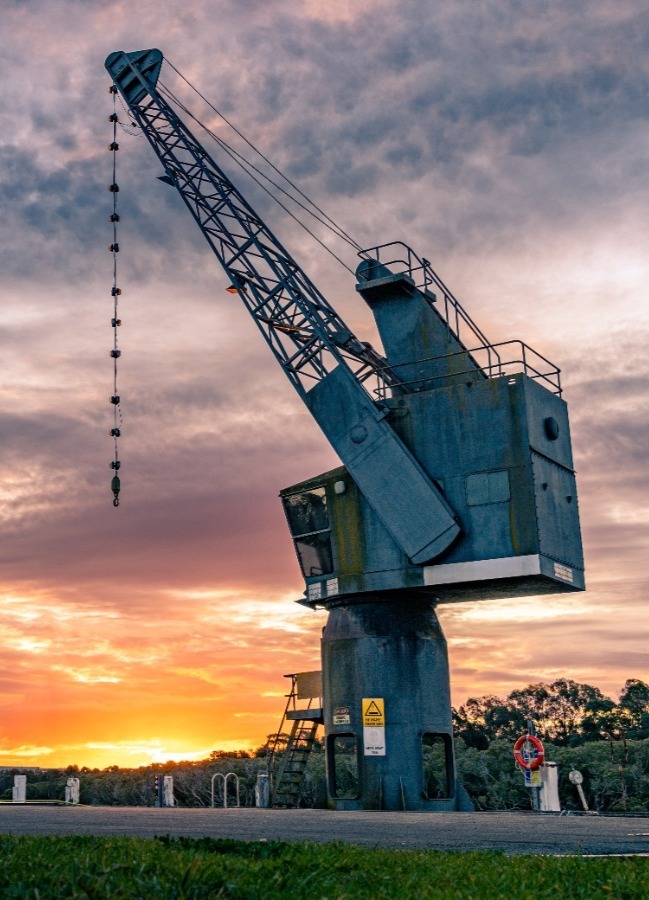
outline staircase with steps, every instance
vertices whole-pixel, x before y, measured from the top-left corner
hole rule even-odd
[[[304,777],[310,753],[317,743],[317,729],[324,722],[321,695],[321,671],[286,675],[292,679],[291,691],[287,696],[287,703],[278,732],[269,744],[269,770],[271,774],[271,808],[294,808],[298,806],[300,790]],[[280,750],[285,725],[289,720],[293,723],[284,749]],[[297,708],[297,700],[308,700],[308,706],[301,709]]]

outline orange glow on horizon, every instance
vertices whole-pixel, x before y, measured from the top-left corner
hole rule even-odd
[[[187,592],[162,590],[157,593],[155,621],[126,612],[129,623],[105,610],[79,609],[69,599],[7,592],[0,602],[0,634],[21,688],[0,695],[4,723],[0,741],[0,765],[63,767],[73,764],[92,768],[145,766],[155,762],[207,759],[213,750],[254,750],[279,726],[288,687],[285,673],[319,668],[319,639],[324,616],[295,605],[287,596],[261,601],[238,589],[211,591],[198,587]],[[469,697],[490,693],[504,695],[517,686],[565,676],[565,668],[556,666],[556,644],[559,637],[572,657],[571,677],[596,685],[615,698],[626,678],[638,675],[620,663],[606,672],[606,680],[583,661],[573,635],[580,633],[585,613],[590,620],[614,618],[614,605],[595,589],[586,595],[567,595],[514,603],[493,601],[441,606],[438,613],[448,640],[455,705]]]

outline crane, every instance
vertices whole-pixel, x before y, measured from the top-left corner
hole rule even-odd
[[[358,339],[171,106],[157,85],[164,57],[158,49],[110,53],[104,66],[163,167],[162,180],[176,189],[282,369],[344,464],[279,492],[306,585],[303,604],[330,612],[322,637],[322,720],[326,734],[329,803],[339,809],[415,809],[442,811],[472,808],[455,774],[447,648],[435,611],[438,603],[526,597],[585,590],[584,569],[569,423],[558,369],[520,340],[491,345],[427,261],[399,241],[360,251],[356,289],[375,317],[386,358]],[[310,709],[309,728],[319,719]]]

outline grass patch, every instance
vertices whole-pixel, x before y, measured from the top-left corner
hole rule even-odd
[[[445,852],[433,851],[371,850],[340,844],[319,844],[176,838],[145,839],[118,837],[24,837],[0,836],[0,898],[67,899],[71,898],[136,898],[161,900],[223,897],[249,900],[343,898],[499,898],[503,897],[530,898],[646,898],[649,893],[649,859],[640,858],[595,858],[520,856],[510,857],[494,852]]]

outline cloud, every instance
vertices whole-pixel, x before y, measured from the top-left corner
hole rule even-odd
[[[449,641],[455,699],[567,675],[616,692],[627,677],[642,677],[647,591],[647,303],[646,212],[649,194],[646,164],[649,24],[640,0],[539,4],[509,0],[423,5],[419,1],[195,2],[190,9],[167,9],[152,1],[101,3],[9,0],[3,10],[0,180],[3,287],[0,312],[0,431],[4,458],[0,487],[0,617],[4,746],[30,759],[110,762],[110,753],[145,760],[157,753],[258,742],[279,722],[283,672],[318,667],[320,616],[291,604],[304,590],[277,495],[279,489],[337,465],[334,456],[255,331],[246,311],[224,292],[227,280],[173,190],[156,180],[162,169],[143,136],[132,135],[124,110],[119,153],[120,392],[123,400],[122,505],[111,506],[112,411],[110,210],[112,107],[103,60],[111,50],[157,46],[203,93],[363,245],[403,239],[428,258],[494,341],[520,337],[560,364],[571,412],[589,593],[519,604],[439,608]],[[371,315],[354,290],[353,280],[219,150],[214,154],[356,333],[377,342]],[[240,150],[249,150],[166,65],[162,77],[205,122]],[[357,256],[316,224],[315,231],[353,268]]]

